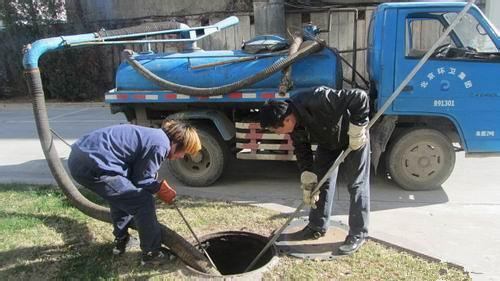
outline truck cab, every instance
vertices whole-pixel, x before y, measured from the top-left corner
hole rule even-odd
[[[428,189],[438,186],[446,180],[453,169],[455,158],[455,151],[464,150],[467,157],[500,155],[500,87],[497,81],[500,70],[500,42],[499,33],[476,6],[472,7],[445,40],[436,50],[385,113],[385,119],[395,123],[391,128],[395,128],[390,138],[384,157],[388,172],[398,184],[408,189]],[[368,66],[371,84],[371,95],[374,108],[379,109],[405,78],[464,7],[465,3],[389,3],[378,6],[372,17],[368,41]]]

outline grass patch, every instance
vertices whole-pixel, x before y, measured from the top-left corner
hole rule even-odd
[[[64,196],[55,188],[48,186],[12,185],[0,185],[0,280],[53,279],[83,279],[87,280],[108,279],[151,279],[184,280],[194,278],[182,272],[182,266],[174,262],[156,269],[142,268],[139,264],[139,251],[131,251],[120,257],[114,257],[111,253],[113,239],[110,225],[87,217],[71,206]],[[468,275],[443,263],[433,263],[403,252],[399,252],[370,241],[356,254],[331,261],[309,261],[286,257],[280,258],[278,265],[264,275],[264,279],[323,280],[471,280]],[[219,201],[210,201],[183,197],[178,200],[178,205],[199,236],[219,231],[240,230],[253,232],[268,236],[275,229],[282,225],[285,219],[274,212],[255,207]],[[158,207],[159,220],[192,242],[190,233],[175,210],[159,202]],[[98,197],[91,200],[98,202]]]

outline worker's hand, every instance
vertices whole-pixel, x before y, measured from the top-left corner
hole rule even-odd
[[[366,125],[360,126],[350,123],[349,124],[348,134],[349,136],[349,147],[353,150],[357,150],[364,146],[365,145],[367,141],[366,132]]]
[[[164,202],[168,204],[172,203],[174,200],[176,196],[176,191],[168,185],[167,181],[166,180],[162,180],[160,184],[160,188],[158,192],[157,193],[157,197]]]
[[[315,204],[319,199],[319,192],[312,196],[312,192],[317,185],[318,182],[316,174],[308,171],[303,171],[305,172],[302,172],[300,180],[301,180],[301,187],[303,191],[303,200],[306,205],[314,209],[316,208],[316,204]]]

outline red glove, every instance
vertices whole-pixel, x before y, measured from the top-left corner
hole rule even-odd
[[[176,191],[168,185],[167,181],[166,180],[162,180],[160,184],[160,188],[158,192],[157,193],[157,197],[164,202],[168,204],[172,203],[174,200],[176,196]]]

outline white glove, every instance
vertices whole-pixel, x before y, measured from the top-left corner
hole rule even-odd
[[[316,208],[316,204],[315,204],[319,199],[319,192],[312,196],[312,192],[317,185],[318,182],[316,174],[308,171],[304,171],[301,175],[300,182],[301,180],[301,187],[303,191],[303,200],[306,205],[314,209]]]
[[[353,150],[357,150],[364,146],[366,144],[367,140],[366,133],[366,129],[367,125],[359,126],[349,123],[348,136],[349,134],[349,147]]]

